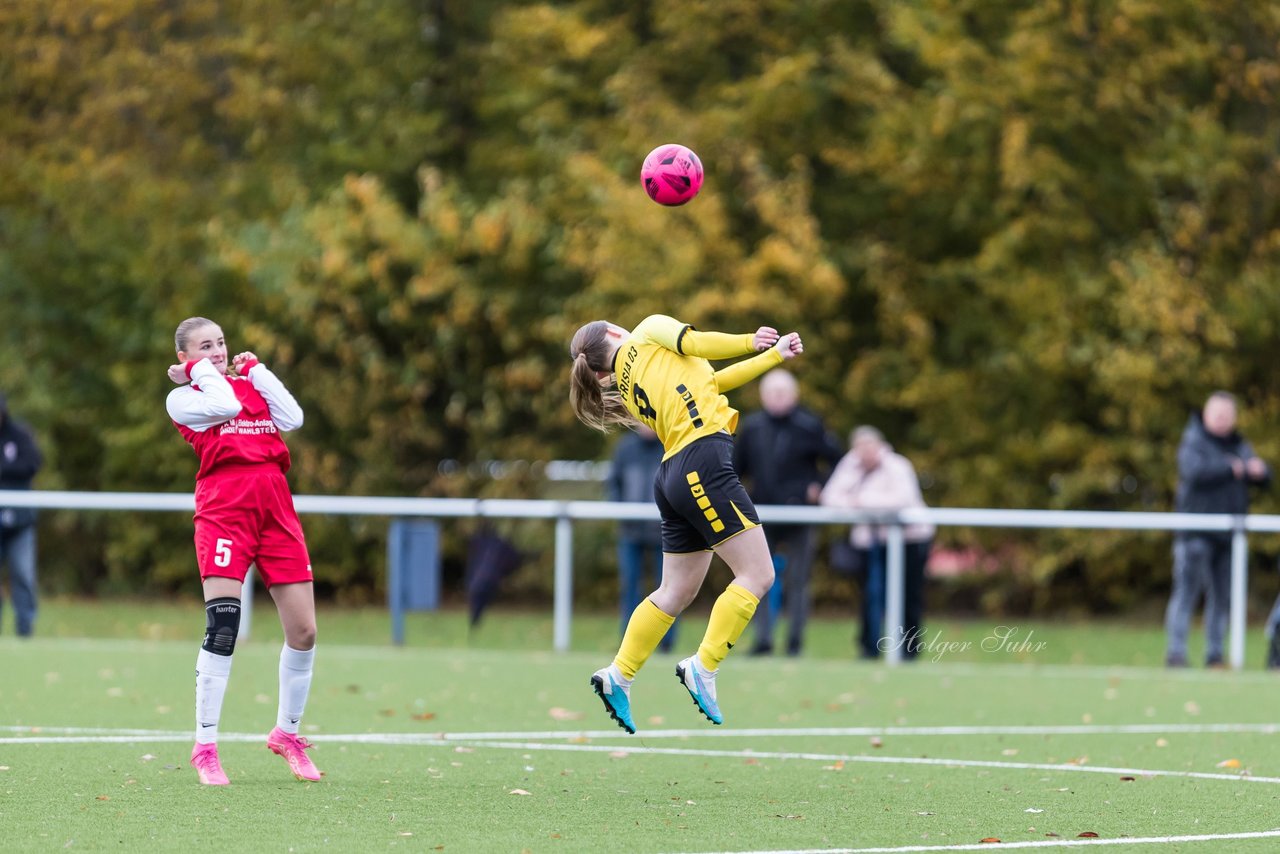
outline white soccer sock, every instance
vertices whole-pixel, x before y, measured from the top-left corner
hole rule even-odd
[[[201,647],[197,660],[196,677],[196,742],[202,744],[216,743],[221,710],[232,664],[232,657],[214,654]]]
[[[615,682],[625,687],[630,687],[634,680],[626,678],[615,663],[611,663],[608,669]]]
[[[303,651],[293,649],[286,644],[282,648],[279,667],[279,680],[280,686],[277,727],[290,734],[297,734],[299,730],[299,723],[304,711],[312,678],[315,649]]]

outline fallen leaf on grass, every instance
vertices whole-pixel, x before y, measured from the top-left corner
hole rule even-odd
[[[804,816],[796,814],[789,814],[785,815],[781,814],[776,814],[775,817],[785,819],[790,819],[803,820]]]
[[[1065,764],[1070,765],[1076,765],[1078,766],[1087,764],[1089,760],[1087,756],[1083,756],[1077,757],[1066,760]]]
[[[936,814],[933,812],[923,811],[917,811],[916,814],[920,816],[932,816]]]
[[[647,720],[648,723],[652,725],[662,725],[665,721],[665,716],[655,715],[654,716],[650,716]]]
[[[999,838],[993,837],[988,837],[980,840],[981,843],[1000,843],[1003,841]]]
[[[421,713],[416,713],[411,716],[413,720],[424,721],[435,720],[436,714],[432,712],[423,712]]]
[[[394,709],[383,709],[379,711],[380,715],[387,717],[395,716],[396,712]]]
[[[871,747],[875,748],[879,748],[883,746],[883,740],[878,736],[872,736],[870,739],[870,743]]]
[[[548,712],[549,716],[558,721],[571,721],[584,719],[585,715],[584,712],[574,711],[561,707],[552,707]]]
[[[1007,756],[1014,756],[1018,755],[1018,749],[1014,748],[1007,748],[1002,751],[1002,755]]]
[[[516,795],[527,796],[532,794],[529,791],[522,789],[517,788],[510,791],[509,794]]]
[[[398,833],[399,836],[404,837],[412,837],[413,833],[411,832],[403,831]]]
[[[1201,710],[1198,704],[1194,701],[1189,700],[1184,705],[1184,711],[1189,715],[1199,715]]]
[[[149,753],[143,755],[140,757],[141,761],[147,762],[155,760],[157,757]]]
[[[1127,782],[1134,781],[1137,779],[1133,776],[1121,776],[1119,780]]]
[[[1086,831],[1078,834],[1078,838],[1099,838],[1099,834],[1095,832],[1090,831]]]
[[[1045,811],[1042,809],[1031,807],[1033,808],[1028,808],[1023,811],[1026,813],[1039,814]]]
[[[627,751],[617,750],[619,751],[613,751],[609,753],[609,757],[617,759],[625,758],[629,755]]]
[[[830,765],[823,766],[823,770],[838,771],[842,770],[844,766],[844,760],[837,760],[834,764]]]
[[[1158,738],[1156,741],[1156,746],[1162,748],[1167,747],[1169,743],[1167,739],[1163,738]]]
[[[474,749],[469,747],[461,746],[457,746],[454,751],[456,753],[474,753]]]
[[[1218,762],[1216,767],[1232,769],[1241,768],[1242,764],[1239,759],[1231,758]]]
[[[744,759],[744,764],[749,765],[756,765],[760,764],[759,759],[751,757],[753,758],[748,758]]]
[[[110,800],[110,797],[105,795],[98,795],[100,796],[96,796],[96,800],[101,801],[106,801]]]

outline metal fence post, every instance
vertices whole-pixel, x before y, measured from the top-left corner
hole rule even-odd
[[[905,555],[903,526],[898,521],[888,526],[885,602],[884,642],[888,644],[885,654],[886,663],[891,666],[897,665],[902,659],[904,600],[904,563]]]
[[[556,517],[555,536],[553,647],[558,652],[569,651],[571,636],[572,597],[573,575],[573,541],[572,520],[568,514],[563,512]]]
[[[241,618],[239,628],[237,632],[237,640],[249,640],[251,629],[254,590],[254,565],[249,566],[242,586],[241,603]]]
[[[403,645],[405,629],[404,580],[403,538],[401,534],[402,520],[393,519],[388,528],[388,603],[391,619],[391,627],[392,643],[398,646]]]
[[[1244,667],[1247,599],[1247,578],[1248,562],[1247,539],[1244,516],[1238,516],[1233,519],[1231,562],[1230,632],[1229,653],[1230,668],[1238,670]]]

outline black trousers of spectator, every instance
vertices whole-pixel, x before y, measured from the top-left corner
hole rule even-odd
[[[862,587],[862,617],[857,640],[861,658],[878,659],[884,646],[895,641],[896,635],[887,638],[884,624],[887,575],[887,548],[883,543],[865,551],[862,558],[865,571]],[[931,548],[932,540],[920,542],[908,542],[904,544],[903,637],[902,656],[905,661],[915,658],[924,639],[923,621],[925,568]]]

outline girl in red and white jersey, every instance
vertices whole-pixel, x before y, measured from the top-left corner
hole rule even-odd
[[[218,725],[240,621],[241,589],[250,564],[255,564],[278,609],[285,636],[279,667],[279,702],[276,726],[267,737],[268,748],[285,758],[298,780],[320,780],[320,774],[305,752],[313,745],[297,735],[312,677],[316,628],[311,565],[303,533],[285,476],[291,456],[279,433],[301,427],[304,413],[282,382],[250,352],[241,352],[229,361],[236,374],[228,374],[228,353],[222,330],[211,320],[193,316],[179,325],[174,336],[178,362],[168,369],[168,378],[181,385],[167,396],[166,412],[200,459],[196,479],[195,546],[206,606],[206,633],[197,661],[196,704],[196,742],[190,759],[204,785],[228,785],[216,748]]]

